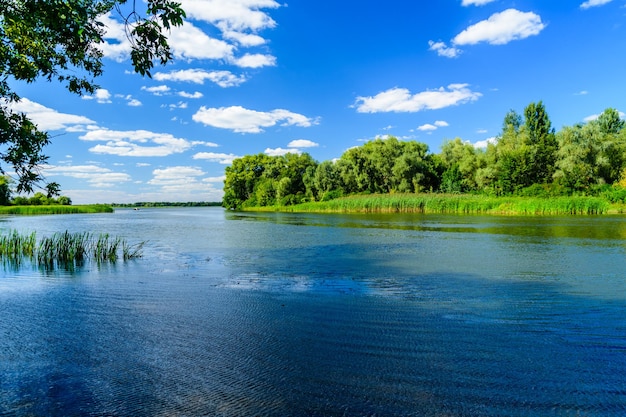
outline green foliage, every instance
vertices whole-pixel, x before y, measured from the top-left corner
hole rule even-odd
[[[306,200],[326,203],[312,207],[342,207],[353,199],[339,197],[356,195],[377,197],[359,197],[366,207],[377,207],[379,199],[384,210],[415,209],[415,200],[402,197],[400,206],[396,206],[394,194],[408,194],[437,193],[449,194],[442,200],[427,197],[429,210],[481,212],[485,210],[496,212],[547,213],[588,213],[605,212],[607,203],[622,202],[622,192],[612,188],[611,183],[626,189],[626,130],[617,110],[607,109],[595,121],[564,128],[556,134],[542,101],[527,105],[522,116],[512,110],[506,114],[501,135],[483,151],[459,138],[444,142],[440,154],[430,154],[426,144],[413,141],[400,141],[394,137],[374,140],[348,150],[336,161],[315,162],[307,155],[287,155],[283,157],[272,157],[262,154],[240,157],[226,171],[224,206],[231,209],[285,206],[299,204]],[[450,195],[474,194],[487,199],[481,199],[477,209],[467,205],[467,199],[451,200]],[[484,205],[490,197],[524,197],[501,206],[503,200],[499,199],[496,207]],[[588,205],[577,199],[596,195],[600,200],[589,199]],[[416,205],[421,210],[425,199]]]
[[[6,176],[0,176],[0,206],[5,206],[11,204],[11,188],[10,186],[11,182],[11,178],[5,175]]]
[[[223,205],[229,209],[238,209],[247,207],[298,204],[304,199],[307,191],[311,192],[311,173],[317,169],[317,163],[307,154],[295,154],[289,153],[282,156],[269,156],[264,154],[250,155],[235,159],[231,165],[225,169],[226,174]]]
[[[124,0],[22,0],[18,1],[0,0],[0,160],[15,172],[18,192],[32,192],[34,187],[44,180],[38,168],[48,160],[42,150],[50,141],[49,134],[40,131],[24,114],[13,112],[11,104],[19,100],[19,96],[10,88],[9,80],[23,81],[30,83],[40,79],[61,82],[73,94],[93,94],[98,87],[94,80],[103,73],[102,50],[98,47],[103,41],[105,28],[98,18],[116,10],[126,23],[127,35],[132,45],[131,58],[135,72],[149,76],[155,60],[163,64],[173,58],[164,33],[174,26],[182,25],[185,14],[178,3],[168,0],[148,0],[145,16],[137,11],[135,2],[129,3]],[[49,198],[59,194],[58,184],[53,183],[47,190]],[[4,168],[0,167],[0,174],[4,174]]]

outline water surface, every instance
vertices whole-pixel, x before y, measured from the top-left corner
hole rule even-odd
[[[235,416],[337,415],[494,416],[605,416],[626,414],[626,279],[626,224],[623,217],[529,217],[402,215],[335,215],[225,212],[218,208],[119,210],[112,214],[0,218],[0,228],[49,235],[57,231],[109,233],[134,242],[147,240],[143,259],[120,264],[89,264],[74,271],[0,268],[0,415],[32,416],[71,415],[145,416],[206,415]]]

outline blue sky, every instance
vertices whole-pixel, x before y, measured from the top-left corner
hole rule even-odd
[[[505,114],[512,108],[520,113],[531,102],[543,101],[555,129],[588,120],[609,107],[626,112],[626,0],[516,1],[497,0],[377,1],[329,0],[283,2],[279,0],[180,0],[188,16],[187,25],[170,33],[175,61],[164,67],[155,67],[152,80],[133,73],[128,58],[128,45],[114,16],[106,17],[105,74],[97,80],[102,90],[90,97],[73,96],[57,84],[44,82],[14,86],[23,99],[16,107],[30,115],[41,128],[49,131],[54,140],[47,150],[50,160],[44,171],[47,179],[61,184],[63,194],[72,198],[74,204],[149,201],[221,201],[225,166],[235,157],[263,152],[273,155],[289,152],[308,152],[318,161],[336,158],[349,148],[386,135],[423,142],[436,154],[444,141],[458,137],[479,146],[499,134]]]

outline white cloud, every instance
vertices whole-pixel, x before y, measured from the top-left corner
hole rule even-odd
[[[263,131],[263,128],[270,127],[280,123],[281,126],[292,126],[309,127],[317,122],[305,116],[282,109],[278,109],[267,112],[262,112],[246,109],[240,106],[236,106],[216,108],[207,108],[203,106],[192,116],[193,120],[208,126],[232,130],[239,133],[259,133]]]
[[[177,194],[181,193],[188,194],[192,191],[207,193],[215,192],[210,182],[205,181],[201,177],[205,175],[204,171],[197,167],[185,166],[174,166],[161,169],[157,169],[153,170],[153,177],[147,184],[160,187],[162,192],[170,194]]]
[[[461,50],[457,48],[447,46],[445,42],[435,42],[431,40],[429,42],[429,50],[434,51],[440,56],[451,58],[454,58],[461,54]]]
[[[226,177],[227,176],[220,176],[218,177],[208,177],[203,179],[203,182],[212,183],[222,183],[225,181]]]
[[[203,94],[197,91],[193,93],[188,93],[184,91],[181,91],[177,93],[180,96],[186,98],[194,99],[198,99],[203,97]]]
[[[111,95],[109,91],[105,89],[97,89],[94,95],[90,96],[82,96],[83,99],[87,100],[91,100],[95,99],[98,103],[103,104],[107,104],[112,103],[111,99]]]
[[[258,31],[267,28],[272,28],[276,26],[276,23],[268,14],[261,10],[267,8],[274,9],[280,7],[279,3],[273,0],[181,0],[182,7],[186,12],[188,18],[209,22],[219,27],[223,30],[236,31],[247,31],[245,30]]]
[[[276,58],[270,55],[256,54],[246,54],[239,58],[233,58],[231,61],[233,64],[243,68],[259,68],[267,66],[276,66]]]
[[[194,146],[198,146],[215,147],[219,147],[219,145],[215,143],[211,142],[203,141],[193,141],[190,143]]]
[[[246,81],[246,76],[237,76],[229,71],[207,71],[199,69],[189,69],[185,70],[172,71],[168,73],[159,72],[154,75],[154,79],[158,81],[166,81],[189,82],[199,84],[203,84],[206,79],[224,88],[237,86]]]
[[[170,104],[168,107],[171,109],[186,109],[188,106],[188,104],[189,103],[180,101],[181,102],[179,102],[175,104]]]
[[[14,103],[10,103],[9,107],[12,111],[25,114],[37,125],[40,130],[47,131],[63,130],[70,131],[84,131],[89,125],[93,125],[96,123],[88,118],[83,116],[61,113],[23,97],[19,102]]]
[[[421,131],[432,131],[437,130],[437,126],[430,124],[426,124],[419,126],[417,129]]]
[[[231,164],[234,159],[240,158],[241,157],[233,154],[218,153],[208,152],[200,152],[192,156],[193,159],[206,160],[210,162],[216,162],[222,164]]]
[[[462,6],[468,6],[473,5],[478,6],[482,6],[492,2],[496,0],[462,0]]]
[[[242,46],[247,47],[259,46],[265,44],[266,40],[260,36],[255,34],[243,33],[242,32],[225,30],[223,33],[223,38],[231,40]]]
[[[294,148],[286,149],[282,148],[278,147],[280,148],[266,148],[264,152],[266,154],[270,156],[282,156],[287,154],[290,153],[300,154],[302,152],[299,150]]]
[[[478,141],[472,145],[478,149],[486,149],[489,143],[490,144],[496,145],[498,140],[496,137],[492,137],[482,141]]]
[[[447,122],[443,121],[435,121],[434,124],[427,123],[418,127],[417,126],[417,130],[431,133],[431,132],[436,130],[441,127],[446,127],[450,125]]]
[[[127,104],[129,106],[133,107],[137,107],[142,106],[142,102],[136,99],[130,99]]]
[[[539,34],[545,27],[541,20],[540,16],[532,12],[522,12],[515,9],[508,9],[502,12],[494,14],[487,19],[477,23],[469,27],[457,35],[453,40],[454,45],[472,45],[484,42],[494,45],[500,45],[508,43],[514,40],[518,40]]]
[[[143,86],[142,85],[141,90],[148,92],[156,96],[161,96],[165,95],[169,93],[171,89],[166,85],[161,85],[157,86],[149,87]]]
[[[393,88],[378,94],[372,97],[357,97],[356,103],[357,111],[361,113],[396,112],[418,112],[424,110],[431,110],[443,108],[478,100],[483,94],[471,91],[467,84],[450,84],[448,87],[411,94],[408,89],[400,88]]]
[[[93,187],[101,187],[108,188],[123,182],[127,182],[131,180],[131,178],[127,173],[115,172],[97,165],[79,165],[75,166],[48,166],[44,167],[46,176],[62,176],[85,180]]]
[[[587,9],[593,7],[601,6],[609,3],[613,0],[589,0],[584,2],[580,5],[581,10],[582,9]]]
[[[287,146],[290,148],[306,148],[317,147],[320,145],[319,144],[309,140],[301,139],[297,139],[299,140],[294,140],[290,142]]]
[[[588,91],[584,90],[583,90],[579,92],[574,94],[575,95],[587,95],[588,93]]]
[[[102,141],[107,143],[103,145],[99,144],[89,149],[93,153],[138,157],[161,157],[183,152],[189,149],[194,145],[185,139],[177,138],[170,134],[156,133],[144,130],[124,131],[119,131],[104,129],[98,129],[90,131],[79,137],[83,141]]]

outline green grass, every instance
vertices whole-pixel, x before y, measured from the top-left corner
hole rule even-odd
[[[23,215],[33,215],[56,214],[69,214],[92,213],[110,213],[114,211],[110,205],[96,204],[92,205],[47,205],[7,206],[0,206],[0,214]]]
[[[546,198],[524,197],[494,197],[478,195],[410,194],[394,194],[382,195],[375,194],[371,195],[356,195],[323,202],[312,202],[291,206],[259,208],[252,208],[248,210],[299,212],[380,213],[387,212],[410,213],[489,214],[546,215],[578,215],[603,214],[611,212],[622,212],[621,208],[612,205],[604,199],[596,197],[568,197]]]
[[[13,265],[20,265],[25,259],[38,266],[72,268],[82,264],[86,261],[91,260],[98,262],[114,262],[119,259],[128,260],[141,257],[144,242],[132,245],[127,243],[124,239],[117,237],[111,237],[107,234],[101,234],[97,236],[87,232],[79,233],[60,232],[37,240],[36,233],[22,234],[14,230],[0,236],[0,259]]]

